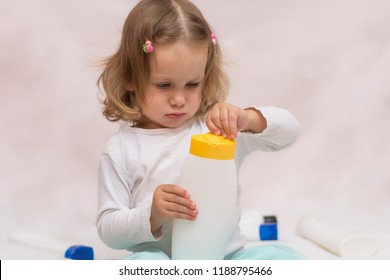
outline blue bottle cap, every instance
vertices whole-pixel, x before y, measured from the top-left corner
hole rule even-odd
[[[94,259],[94,255],[93,248],[88,246],[80,245],[73,245],[66,250],[65,254],[65,258],[67,258],[75,260],[92,260]]]
[[[278,240],[278,236],[277,223],[265,223],[260,225],[259,230],[260,240]]]

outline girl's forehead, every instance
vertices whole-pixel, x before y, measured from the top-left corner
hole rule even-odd
[[[152,79],[166,79],[181,78],[185,79],[189,76],[194,77],[190,79],[201,76],[203,78],[207,62],[208,49],[206,45],[195,45],[180,41],[174,43],[155,46],[153,54],[151,58],[151,75]]]
[[[194,56],[198,57],[203,55],[207,56],[208,49],[208,45],[204,44],[196,44],[182,40],[180,40],[172,43],[157,45],[155,48],[156,53],[154,54],[158,58],[164,58],[166,57],[172,59],[176,58],[179,59],[189,56]]]

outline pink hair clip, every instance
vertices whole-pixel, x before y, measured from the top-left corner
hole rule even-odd
[[[216,34],[212,33],[210,37],[211,37],[212,42],[215,46],[217,43],[217,39],[216,41],[217,37]]]
[[[148,54],[153,52],[154,50],[153,46],[152,45],[151,41],[147,40],[146,40],[145,44],[143,46],[143,51]]]

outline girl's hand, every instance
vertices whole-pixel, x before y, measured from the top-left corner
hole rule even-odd
[[[242,109],[227,103],[217,103],[206,116],[206,124],[212,133],[216,135],[220,135],[226,138],[233,139],[237,138],[237,132],[243,130],[247,122],[248,117],[245,111]]]
[[[206,124],[212,133],[231,139],[235,139],[237,137],[237,133],[244,130],[249,130],[255,133],[259,133],[263,131],[266,127],[266,121],[260,111],[253,109],[249,109],[245,110],[230,104],[226,103],[216,103],[206,117]]]
[[[198,213],[195,202],[192,201],[188,192],[183,188],[179,186],[171,184],[166,184],[164,185],[159,185],[156,189],[153,195],[153,199],[152,203],[150,220],[152,233],[157,232],[161,227],[174,219],[184,219],[194,221]]]

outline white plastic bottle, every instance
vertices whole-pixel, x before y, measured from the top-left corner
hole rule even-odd
[[[190,152],[183,168],[182,173],[177,184],[183,187],[189,191],[191,199],[196,203],[199,212],[195,221],[191,221],[180,219],[174,219],[172,233],[172,259],[208,259],[212,260],[223,259],[225,254],[228,241],[234,225],[234,210],[236,206],[237,192],[237,179],[236,168],[234,159],[235,151],[235,141],[226,139],[222,137],[209,133],[192,136]]]

